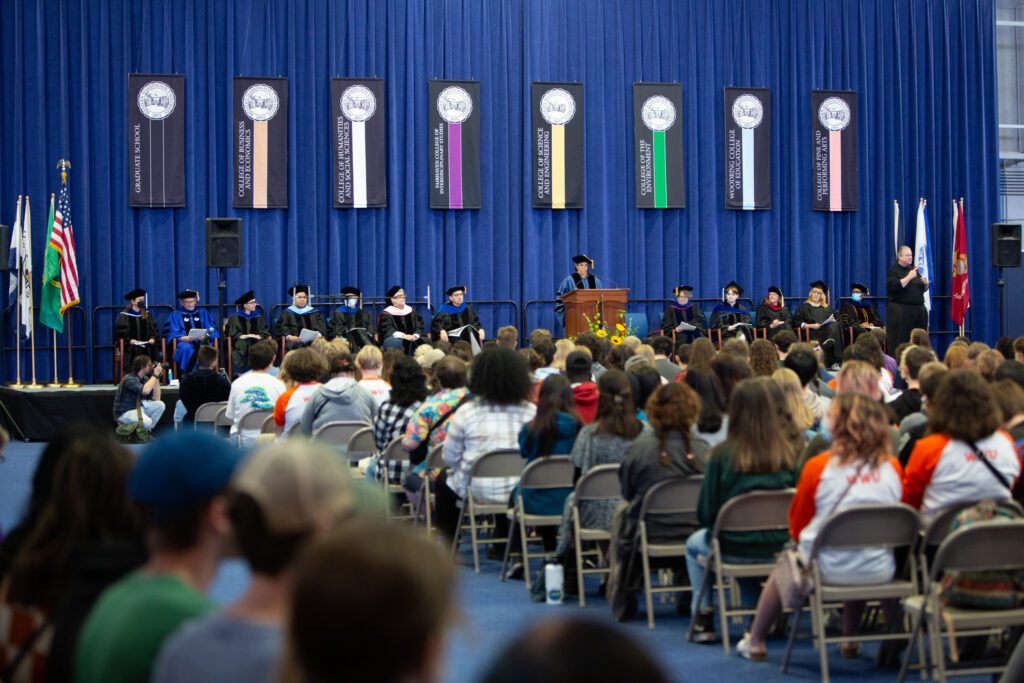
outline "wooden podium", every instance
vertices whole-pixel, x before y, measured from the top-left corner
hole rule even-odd
[[[613,334],[615,324],[620,322],[620,313],[625,311],[627,302],[628,289],[576,289],[562,296],[565,307],[565,325],[567,338],[573,338],[579,334],[590,330],[585,315],[594,320],[598,311],[607,329]]]

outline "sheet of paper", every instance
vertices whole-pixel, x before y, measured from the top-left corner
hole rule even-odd
[[[690,331],[695,331],[697,328],[693,325],[684,321],[675,328],[677,332]]]
[[[299,336],[302,343],[305,344],[309,344],[311,343],[321,336],[321,333],[317,331],[304,328],[300,332]]]
[[[201,341],[206,339],[208,335],[208,330],[201,328],[192,328],[187,335],[190,340],[197,341]]]

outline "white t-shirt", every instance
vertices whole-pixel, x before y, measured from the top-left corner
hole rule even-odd
[[[273,410],[277,399],[285,390],[284,383],[264,371],[249,371],[237,378],[232,384],[226,410],[226,417],[233,420],[231,431],[232,437],[238,433],[240,421],[245,415],[254,410]],[[260,429],[247,429],[241,436],[241,446],[246,447],[251,446],[259,436]]]

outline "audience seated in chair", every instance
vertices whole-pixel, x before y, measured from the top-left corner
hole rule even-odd
[[[272,411],[278,398],[286,389],[283,383],[268,372],[277,353],[277,346],[272,340],[263,340],[250,345],[248,356],[248,365],[251,369],[234,380],[231,385],[225,416],[232,421],[231,435],[239,435],[241,421],[246,415],[255,410],[263,410]],[[239,444],[246,449],[255,443],[260,433],[260,428],[241,430]]]
[[[377,404],[368,391],[357,383],[355,376],[357,371],[354,358],[349,354],[338,354],[331,361],[330,371],[331,379],[315,389],[302,413],[301,420],[301,432],[309,438],[321,427],[330,422],[361,422],[372,425],[377,411]]]
[[[193,420],[197,409],[205,403],[227,401],[231,390],[231,382],[225,373],[220,370],[218,362],[219,358],[218,349],[205,345],[200,347],[196,355],[197,361],[196,368],[182,377],[180,381],[180,397],[175,407],[175,423]]]

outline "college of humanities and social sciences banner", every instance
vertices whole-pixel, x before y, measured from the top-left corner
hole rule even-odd
[[[235,174],[232,184],[233,192],[233,208],[288,208],[288,82],[286,78],[269,77],[265,78],[235,77],[233,96],[234,107],[232,136],[234,140]]]
[[[478,81],[429,80],[428,85],[428,101],[430,185],[430,209],[479,209],[481,205],[480,162],[480,85]]]
[[[386,126],[384,80],[375,78],[332,78],[331,85],[332,115],[331,121],[334,167],[333,205],[337,208],[354,208],[385,207],[387,203],[386,180]]]
[[[682,108],[682,88],[680,84],[662,83],[633,83],[634,144],[636,164],[636,192],[638,208],[685,208]]]
[[[725,87],[724,92],[725,171],[725,205],[727,209],[746,210],[771,209],[770,139],[771,133],[771,94],[769,89]]]
[[[169,74],[128,74],[128,141],[130,178],[129,207],[185,207],[184,116],[184,76]]]
[[[857,148],[857,94],[851,91],[813,90],[811,96],[813,167],[812,209],[823,211],[854,211],[858,209]]]
[[[584,120],[582,83],[533,82],[531,99],[533,158],[533,207],[538,208],[564,209],[569,208],[583,208],[583,170],[584,159],[583,132]]]

